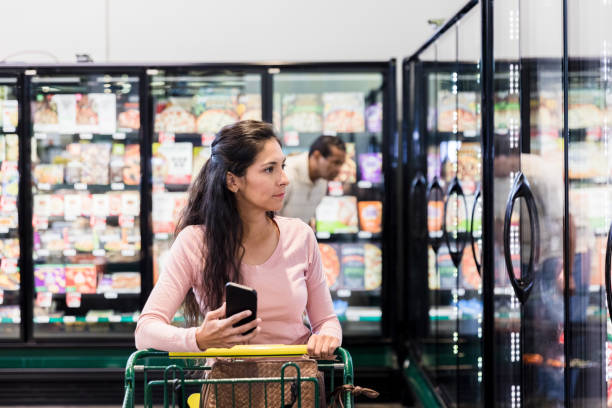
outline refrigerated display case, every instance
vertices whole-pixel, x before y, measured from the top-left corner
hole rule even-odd
[[[612,246],[610,192],[609,117],[610,31],[607,22],[612,14],[612,8],[607,1],[580,2],[576,1],[552,2],[500,1],[486,0],[470,6],[482,11],[481,31],[483,35],[480,64],[474,64],[474,73],[480,75],[482,110],[482,132],[480,161],[481,242],[474,250],[476,266],[481,272],[482,325],[482,347],[480,400],[450,402],[457,406],[550,406],[603,407],[612,405],[610,356],[612,287],[610,272]],[[413,181],[408,207],[423,207],[425,196],[418,171],[427,170],[423,148],[428,145],[432,133],[423,125],[430,93],[424,93],[431,71],[440,71],[426,50],[442,40],[444,33],[465,28],[469,13],[462,11],[412,58],[405,69],[409,107],[404,134],[416,164],[407,169],[408,179]],[[423,286],[428,272],[425,261],[413,261],[411,273],[422,276],[417,281]],[[421,210],[410,226],[418,232],[424,228],[426,217]],[[423,352],[422,367],[444,355],[434,348],[433,357]],[[428,334],[424,322],[413,317],[411,324]],[[416,335],[412,341],[422,353],[424,343]],[[471,240],[477,244],[476,227],[470,227]],[[429,370],[434,385],[438,385],[434,370]],[[464,383],[458,383],[462,395]]]
[[[392,243],[395,230],[389,223],[395,207],[391,200],[393,176],[389,171],[398,147],[394,144],[393,121],[390,98],[394,91],[394,62],[386,64],[347,64],[343,67],[297,66],[274,67],[270,70],[272,78],[273,123],[284,144],[283,148],[287,156],[307,152],[313,141],[321,135],[332,135],[345,141],[347,158],[335,180],[328,183],[327,194],[317,208],[312,221],[321,250],[323,265],[331,292],[335,311],[341,322],[344,338],[349,341],[388,335],[388,328],[383,329],[383,315],[392,311],[383,305],[383,295],[389,283],[386,278],[393,265],[387,256],[393,253]]]
[[[187,200],[188,188],[210,156],[210,146],[216,134],[223,126],[247,119],[262,120],[262,68],[222,69],[190,69],[186,67],[160,67],[147,69],[152,126],[151,167],[152,171],[151,186],[152,205],[153,285],[163,269],[173,241],[177,221]],[[181,324],[184,320],[180,310],[174,318],[175,324]]]
[[[32,234],[29,252],[33,276],[32,313],[33,322],[32,337],[38,340],[50,339],[67,341],[76,338],[122,338],[127,341],[132,335],[141,305],[141,278],[144,274],[141,238],[141,155],[142,133],[140,118],[140,102],[141,71],[126,69],[120,70],[38,70],[27,72],[26,79],[30,119],[26,136],[30,142]]]
[[[19,212],[19,178],[20,174],[19,163],[19,138],[18,134],[20,101],[19,92],[21,88],[18,74],[0,74],[0,181],[1,185],[0,200],[0,340],[16,340],[21,338],[22,304],[20,268]]]

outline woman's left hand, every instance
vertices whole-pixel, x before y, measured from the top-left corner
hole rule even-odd
[[[340,341],[335,337],[327,335],[320,334],[312,334],[308,340],[307,349],[309,356],[317,359],[330,360],[334,359],[334,354],[335,350],[339,347]]]

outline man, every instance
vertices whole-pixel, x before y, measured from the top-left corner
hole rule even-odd
[[[309,152],[287,157],[285,171],[290,181],[285,193],[284,206],[280,212],[282,216],[299,218],[312,226],[316,208],[326,194],[328,181],[333,180],[339,173],[340,169],[346,158],[346,146],[340,138],[333,136],[320,136],[311,144]]]

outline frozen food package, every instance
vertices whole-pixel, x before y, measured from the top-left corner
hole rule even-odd
[[[116,124],[117,115],[116,102],[116,95],[111,93],[93,93],[89,94],[76,94],[76,132],[82,132],[106,134],[111,134],[115,132],[117,127]]]
[[[335,244],[318,243],[321,256],[323,271],[325,274],[327,284],[330,290],[334,290],[342,286],[341,281],[341,272],[339,256],[339,246]]]
[[[39,164],[34,167],[33,175],[34,179],[33,181],[37,184],[48,184],[52,185],[57,184],[62,184],[64,180],[64,166],[57,164]]]
[[[378,201],[359,201],[358,205],[360,226],[362,231],[374,233],[380,233],[382,230],[382,202]]]
[[[359,155],[359,163],[361,179],[363,181],[367,181],[373,183],[380,183],[383,181],[382,168],[382,153],[363,153]]]
[[[110,179],[111,183],[119,183],[123,182],[123,172],[125,149],[125,145],[121,143],[114,143],[111,148],[110,171]]]
[[[46,194],[38,194],[33,197],[34,201],[33,209],[33,213],[38,216],[47,217],[51,216],[51,196]]]
[[[127,102],[123,104],[120,104],[119,109],[122,111],[118,113],[118,129],[123,129],[138,130],[140,127],[140,121],[139,102]]]
[[[377,244],[367,243],[364,246],[365,267],[364,282],[365,290],[374,290],[379,288],[382,283],[382,253],[381,249]]]
[[[96,293],[97,283],[97,274],[95,265],[87,264],[70,264],[65,266],[66,282],[66,292],[74,292],[86,294]]]
[[[466,142],[461,144],[460,148],[457,153],[457,176],[461,181],[462,187],[466,195],[470,195],[475,193],[478,184],[480,180],[481,159],[481,148],[480,143],[470,143]]]
[[[3,100],[2,103],[2,127],[4,132],[13,132],[16,130],[18,122],[18,104],[17,100]]]
[[[333,93],[323,93],[324,115],[324,119],[323,130],[331,132],[365,132],[365,120],[364,116],[365,106],[363,93],[355,92],[333,92]]]
[[[91,214],[97,217],[104,218],[109,215],[109,194],[92,194],[92,203]]]
[[[156,111],[154,127],[154,132],[185,133],[196,133],[196,118],[191,112],[192,102],[192,98],[171,98],[167,101],[160,101],[156,107]]]
[[[140,215],[140,196],[138,192],[123,192],[121,195],[121,215],[127,216],[131,216],[135,217]]]
[[[7,291],[14,291],[19,290],[20,286],[20,276],[19,269],[16,264],[17,260],[13,259],[2,258],[0,261],[0,290]],[[8,264],[5,268],[4,264]]]
[[[158,149],[158,153],[162,158],[167,167],[167,172],[164,181],[165,184],[188,184],[191,182],[193,154],[192,149],[193,145],[190,143],[162,143]]]
[[[161,192],[153,195],[153,209],[152,213],[153,225],[153,233],[173,233],[179,216],[185,205],[187,200],[187,193],[173,193]]]
[[[355,144],[350,142],[345,144],[346,150],[346,157],[344,162],[341,167],[339,172],[334,181],[338,181],[342,183],[355,183],[356,179],[357,167],[355,161]]]
[[[376,103],[368,106],[365,111],[366,119],[366,125],[368,132],[377,133],[382,132],[382,127],[383,111],[381,101]]]
[[[140,273],[136,272],[117,272],[112,274],[112,290],[118,293],[140,293],[141,281],[141,277]]]
[[[64,196],[61,194],[52,194],[50,197],[50,215],[54,217],[64,217]]]
[[[323,130],[322,121],[323,106],[321,98],[319,94],[284,94],[282,97],[282,128],[283,132],[292,131],[308,133],[319,133]]]
[[[194,147],[193,151],[192,174],[192,179],[195,179],[209,158],[210,156],[210,149],[203,147]]]
[[[32,102],[31,105],[32,118],[34,130],[36,132],[55,131],[59,131],[59,119],[57,102],[52,95],[38,95],[37,101]]]
[[[17,259],[19,258],[20,251],[19,240],[17,239],[5,239],[1,245],[0,243],[0,257],[4,258],[8,258]]]
[[[261,94],[243,94],[238,96],[238,105],[236,109],[237,114],[240,116],[240,120],[255,120],[262,121],[262,115]]]
[[[358,229],[357,204],[356,197],[352,196],[335,197],[325,196],[317,207],[315,212],[316,218],[316,224],[317,232],[342,233],[356,233]]]
[[[111,143],[85,143],[80,145],[81,157],[81,161],[83,165],[81,177],[81,182],[87,184],[94,184],[105,185],[109,184],[110,157],[111,149]]]
[[[63,265],[55,264],[44,264],[40,265],[35,265],[34,278],[35,276],[35,291],[38,292],[65,293],[66,289],[66,284],[65,269]]]
[[[347,289],[360,290],[364,290],[365,266],[365,256],[364,245],[360,244],[341,244],[341,260],[343,280],[343,287]]]
[[[15,198],[18,196],[19,186],[19,175],[18,166],[17,162],[13,162],[5,161],[0,166],[2,189],[2,198]]]
[[[18,161],[19,153],[19,142],[18,135],[14,134],[6,134],[5,137],[5,152],[6,158],[5,156],[6,161],[10,161],[14,162]]]
[[[215,134],[224,126],[235,123],[239,120],[239,115],[236,110],[237,106],[237,95],[234,92],[218,94],[214,93],[203,95],[198,95],[195,97],[194,112],[197,116],[196,125],[198,133],[206,133]]]
[[[123,182],[127,185],[136,185],[140,184],[140,146],[137,144],[130,144],[125,147],[124,163],[123,174]]]

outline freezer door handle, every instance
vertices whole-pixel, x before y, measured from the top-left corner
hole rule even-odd
[[[428,219],[425,217],[415,216],[417,207],[415,204],[415,199],[418,188],[422,188],[427,191],[427,182],[425,177],[420,170],[415,176],[411,184],[410,189],[409,195],[410,211],[409,215],[413,216],[413,219],[417,220],[415,225],[411,230],[412,237],[416,240],[425,240],[427,235],[427,231],[426,224],[424,227],[422,224],[423,219]]]
[[[464,193],[460,183],[457,177],[454,177],[448,189],[444,205],[443,232],[449,253],[455,267],[459,267],[467,240],[457,234],[456,240],[457,242],[456,246],[457,250],[453,250],[451,246],[451,240],[450,235],[447,230],[447,216],[448,204],[451,196],[454,194],[463,201],[463,207],[465,211],[465,216],[464,220],[468,220],[467,205]]]
[[[472,209],[471,213],[470,226],[470,240],[472,252],[478,274],[482,277],[481,266],[481,262],[480,264],[478,253],[477,255],[474,233],[474,221],[476,213],[477,204],[481,196],[481,187],[479,186],[475,195]]]
[[[612,224],[611,222],[608,235],[606,247],[605,260],[605,277],[606,293],[609,316],[612,320],[612,279],[610,275],[611,271],[612,242]]]
[[[534,279],[534,271],[535,267],[538,263],[540,251],[540,234],[538,214],[535,200],[529,184],[524,174],[519,171],[516,177],[507,202],[504,223],[504,233],[503,238],[505,263],[511,283],[514,289],[515,293],[521,304],[525,303],[533,287]],[[510,247],[510,240],[511,220],[515,201],[520,197],[524,198],[528,210],[530,226],[530,234],[531,242],[529,263],[526,275],[518,279],[516,278],[512,262]]]
[[[439,180],[436,175],[428,187],[426,195],[427,197],[427,201],[428,215],[427,213],[428,226],[427,230],[430,244],[436,254],[442,242],[442,237],[443,233],[442,230],[439,236],[432,236],[429,232],[429,203],[431,202],[436,191],[438,192],[440,198],[443,200],[444,192],[440,184]]]

